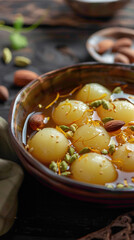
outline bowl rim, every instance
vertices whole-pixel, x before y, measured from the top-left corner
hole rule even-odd
[[[29,164],[30,164],[48,177],[49,177],[63,185],[68,185],[68,186],[87,191],[94,192],[98,191],[98,193],[103,191],[105,193],[115,193],[115,195],[126,193],[130,194],[134,193],[134,190],[130,188],[122,189],[113,189],[102,185],[86,183],[75,180],[65,177],[60,176],[52,171],[47,167],[41,163],[28,152],[20,143],[15,135],[14,128],[14,117],[16,109],[17,104],[20,98],[20,96],[26,89],[35,84],[36,84],[38,80],[38,85],[41,81],[41,78],[44,82],[45,81],[45,77],[49,76],[52,74],[57,74],[62,71],[63,72],[69,69],[75,69],[76,67],[89,66],[87,67],[94,66],[100,66],[102,65],[108,67],[120,67],[126,70],[133,71],[134,73],[133,67],[129,65],[125,64],[118,63],[112,64],[107,63],[89,62],[83,62],[58,69],[50,71],[39,76],[39,77],[28,84],[19,91],[12,102],[9,113],[8,117],[9,133],[11,137],[11,139],[15,148],[16,153],[17,152],[16,147],[18,148],[21,153],[27,160]]]

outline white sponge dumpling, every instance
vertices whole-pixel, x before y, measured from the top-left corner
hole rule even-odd
[[[89,147],[100,150],[100,151],[104,149],[108,149],[108,145],[110,141],[110,137],[106,130],[101,126],[99,125],[94,126],[93,124],[85,124],[77,129],[73,136],[73,144],[78,152],[84,148],[87,147]]]
[[[123,100],[118,100],[120,101],[115,101],[113,102],[114,106],[110,103],[109,106],[110,104],[110,110],[107,110],[105,109],[101,106],[96,109],[98,114],[101,119],[105,118],[106,117],[111,117],[116,120],[121,120],[125,122],[126,123],[127,123],[134,120],[134,105],[131,103],[127,101]]]
[[[87,122],[87,117],[91,115],[92,113],[92,112],[87,110],[89,110],[89,107],[84,103],[80,101],[72,100],[68,100],[68,99],[64,101],[59,103],[59,104],[54,110],[52,114],[52,117],[56,124],[61,125],[69,125],[73,123],[75,123],[79,125],[82,125],[86,120]]]
[[[87,153],[89,154],[84,154],[80,159],[76,159],[72,164],[71,168],[72,176],[73,179],[87,183],[89,183],[103,185],[106,183],[112,182],[116,180],[117,176],[117,172],[113,164],[103,155],[95,153]]]
[[[68,141],[66,137],[62,133],[57,130],[53,128],[44,128],[38,132],[30,139],[28,143],[29,145],[29,150],[32,155],[38,160],[44,164],[48,164],[52,161],[55,161],[63,159],[68,149]]]
[[[113,159],[113,163],[116,164],[119,169],[127,172],[134,172],[134,144],[130,143],[127,143],[123,144],[124,145],[118,147],[118,148],[114,153],[112,159]]]
[[[88,83],[90,84],[86,84],[81,90],[80,89],[75,98],[78,100],[82,101],[86,103],[90,103],[91,102],[99,99],[104,95],[103,99],[108,100],[109,100],[111,93],[108,89],[101,85],[97,83]]]

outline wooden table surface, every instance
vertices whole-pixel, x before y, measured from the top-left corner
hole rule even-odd
[[[93,61],[86,49],[85,44],[87,39],[92,33],[105,27],[117,26],[134,28],[134,0],[130,2],[127,6],[122,9],[111,18],[103,19],[83,18],[75,14],[67,5],[64,0],[17,0],[8,0],[4,1],[0,0],[0,18],[8,24],[12,25],[16,15],[21,13],[24,17],[25,25],[33,23],[43,15],[45,15],[45,19],[37,29],[26,34],[29,42],[28,47],[17,51],[13,51],[13,56],[21,55],[29,57],[33,62],[27,69],[34,71],[40,74],[62,67],[71,65],[76,63]],[[56,239],[77,239],[87,234],[98,230],[108,225],[117,217],[134,209],[107,209],[96,206],[96,207],[89,203],[79,201],[66,197],[43,186],[35,179],[27,173],[24,168],[25,175],[23,183],[19,193],[19,198],[18,213],[14,225],[11,230],[0,239],[3,240],[33,240]],[[14,72],[19,69],[12,62],[6,66],[1,59],[0,66],[0,84],[8,87],[10,95],[8,101],[4,103],[0,103],[0,115],[6,119],[8,119],[10,105],[20,88],[14,86],[13,81]],[[0,52],[5,47],[9,47],[9,33],[0,30]],[[120,240],[130,239],[128,238],[117,238]],[[112,239],[105,236],[103,239]],[[89,238],[92,239],[100,239],[98,238]]]

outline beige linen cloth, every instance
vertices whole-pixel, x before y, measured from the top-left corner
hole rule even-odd
[[[8,128],[8,124],[4,118],[0,117],[0,236],[1,236],[7,232],[12,226],[14,222],[16,216],[17,210],[17,195],[23,179],[23,171],[20,166],[16,163],[17,159],[17,157],[12,147],[11,142],[9,135]]]

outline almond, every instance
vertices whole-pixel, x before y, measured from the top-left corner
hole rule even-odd
[[[9,98],[9,94],[8,90],[5,86],[1,85],[0,86],[0,100],[4,102],[5,101]]]
[[[128,57],[120,53],[118,53],[115,55],[114,62],[120,63],[129,64],[130,62]]]
[[[105,128],[107,132],[110,132],[118,130],[125,124],[125,122],[120,120],[110,120],[112,121],[108,121],[108,122],[104,124],[104,128]]]
[[[35,114],[31,116],[29,120],[29,124],[32,129],[35,130],[44,128],[44,124],[45,125],[43,121],[44,121],[44,115],[40,114]]]
[[[133,63],[134,61],[134,50],[130,48],[126,48],[124,47],[125,48],[120,48],[119,47],[118,52],[128,57],[131,63]]]
[[[114,41],[110,39],[105,39],[101,41],[100,41],[97,46],[96,49],[96,51],[100,54],[102,54],[108,50],[113,47],[114,43]]]
[[[133,42],[132,41],[130,38],[121,38],[117,40],[114,44],[112,48],[113,53],[114,52],[118,51],[119,48],[126,47],[131,47]]]
[[[17,87],[18,86],[22,87],[26,85],[30,82],[37,78],[38,76],[36,73],[28,70],[19,70],[15,72],[14,77],[14,83]]]

